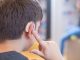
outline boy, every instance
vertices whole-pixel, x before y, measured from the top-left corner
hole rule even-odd
[[[24,55],[22,55],[19,53],[25,49],[28,50],[32,45],[35,39],[36,40],[37,40],[40,46],[40,52],[39,50],[35,50],[31,51],[31,52],[36,54],[42,57],[46,60],[63,60],[63,59],[59,50],[57,46],[54,42],[47,42],[41,41],[40,37],[38,35],[35,30],[35,24],[34,24],[37,20],[41,20],[42,18],[42,11],[38,3],[34,0],[0,0],[0,60],[28,60],[28,58],[23,56]]]

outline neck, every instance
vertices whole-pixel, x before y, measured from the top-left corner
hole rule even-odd
[[[6,42],[2,43],[0,43],[0,53],[5,52],[14,51],[21,52],[22,51],[22,47],[19,45],[21,45],[20,40],[8,40],[10,41],[7,40]]]

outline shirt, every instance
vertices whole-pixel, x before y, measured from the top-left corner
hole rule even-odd
[[[26,57],[19,53],[14,51],[12,51],[8,52],[0,53],[0,60],[28,60],[27,57]]]

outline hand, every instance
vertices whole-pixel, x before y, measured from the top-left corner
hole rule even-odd
[[[40,50],[36,50],[30,51],[33,53],[38,55],[42,57],[46,60],[63,60],[63,58],[61,54],[58,46],[55,42],[51,41],[48,41],[46,42],[42,40],[41,39],[36,31],[33,31],[32,33],[35,38],[38,42],[40,46],[39,45]]]

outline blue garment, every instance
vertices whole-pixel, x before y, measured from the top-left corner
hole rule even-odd
[[[28,60],[28,59],[19,53],[18,53],[14,51],[12,51],[8,52],[0,53],[0,60]]]

